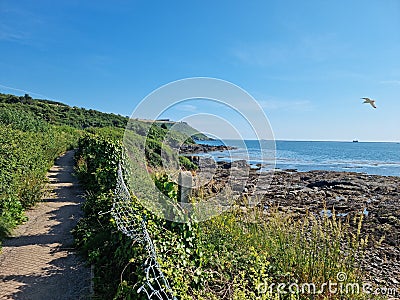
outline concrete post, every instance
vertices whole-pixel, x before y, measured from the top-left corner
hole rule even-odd
[[[189,199],[191,194],[192,182],[192,176],[190,171],[182,171],[179,173],[178,182],[179,187],[178,192],[178,200],[182,203],[189,203]]]

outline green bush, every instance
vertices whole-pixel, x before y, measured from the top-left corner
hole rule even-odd
[[[2,116],[2,111],[17,112],[17,115],[33,115],[38,121],[53,125],[65,125],[80,129],[91,127],[104,127],[108,126],[124,128],[128,122],[128,118],[123,116],[101,112],[95,110],[75,107],[71,107],[62,103],[54,101],[46,100],[33,99],[28,95],[22,96],[8,95],[0,93],[0,123]],[[6,115],[4,118],[8,118]]]
[[[116,141],[91,134],[87,134],[81,138],[78,143],[78,149],[76,153],[77,163],[76,172],[80,179],[86,186],[90,190],[106,191],[115,188],[117,168],[122,156],[122,146],[121,142]],[[88,176],[88,174],[93,175],[95,176]]]
[[[188,159],[187,157],[183,156],[179,156],[179,161],[181,168],[182,168],[188,171],[193,171],[198,169],[198,166]]]
[[[13,107],[0,107],[0,124],[6,125],[10,125],[14,129],[18,129],[24,131],[32,131],[37,132],[47,130],[48,126],[46,122],[35,117],[33,113],[28,111],[22,111],[17,109]]]
[[[33,131],[23,131],[12,127],[27,128],[25,123],[18,124],[14,123],[6,126],[0,124],[0,238],[8,234],[10,230],[18,224],[25,220],[23,210],[32,206],[41,199],[44,185],[46,182],[46,173],[60,153],[76,145],[79,134],[76,130],[66,127],[56,127],[43,124],[39,128],[27,126]],[[29,124],[36,124],[32,122]]]

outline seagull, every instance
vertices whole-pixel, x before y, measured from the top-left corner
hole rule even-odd
[[[366,100],[362,103],[369,103],[373,108],[377,108],[375,104],[375,100],[373,100],[369,98],[365,98],[367,97],[364,98],[360,98]]]

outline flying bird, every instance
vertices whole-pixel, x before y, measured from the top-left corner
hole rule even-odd
[[[373,108],[377,108],[375,104],[375,100],[373,100],[369,98],[365,98],[367,97],[364,98],[360,98],[366,100],[362,103],[369,103]]]

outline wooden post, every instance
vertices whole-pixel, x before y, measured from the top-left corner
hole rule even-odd
[[[181,203],[189,203],[189,198],[191,194],[192,182],[192,176],[190,171],[182,171],[179,173],[178,182],[179,187],[178,190],[178,198]]]

